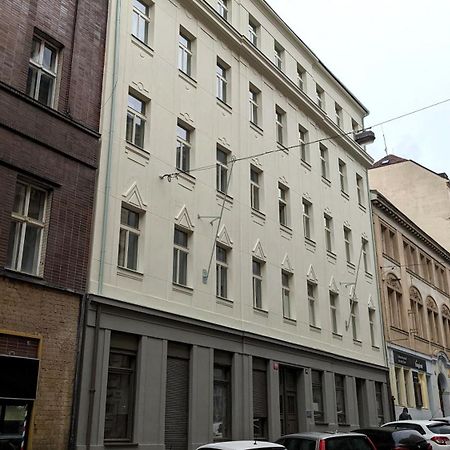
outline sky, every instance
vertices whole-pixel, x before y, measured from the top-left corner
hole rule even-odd
[[[366,127],[443,100],[450,99],[450,0],[267,0],[269,4],[343,84],[371,111],[365,122]],[[376,135],[376,142],[366,148],[376,161],[385,155],[384,133],[388,152],[417,162],[438,173],[445,172],[450,176],[450,100],[448,102],[427,110],[373,129]]]

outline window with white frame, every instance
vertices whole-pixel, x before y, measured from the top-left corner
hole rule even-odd
[[[276,105],[275,109],[276,129],[276,139],[278,144],[283,145],[284,145],[286,139],[285,138],[285,129],[286,113],[280,107]]]
[[[290,298],[290,284],[291,274],[283,270],[281,271],[282,293],[282,297],[283,317],[289,319],[294,319],[293,312],[290,307],[292,307]]]
[[[249,119],[251,123],[258,126],[259,124],[259,102],[260,92],[256,87],[251,84],[249,86]]]
[[[332,217],[326,214],[324,214],[324,222],[325,242],[325,246],[327,251],[329,252],[333,252],[334,246],[334,238],[333,233],[334,235],[333,226],[333,221]]]
[[[336,103],[335,104],[335,121],[338,127],[342,127],[342,116],[343,112],[341,107]]]
[[[300,152],[301,160],[309,165],[310,163],[310,154],[308,142],[308,131],[303,127],[299,124],[298,129],[298,136]]]
[[[362,127],[360,127],[360,126],[353,118],[352,120],[352,130],[354,134],[359,133],[357,132],[361,131]]]
[[[376,346],[375,327],[376,310],[369,306],[368,308],[369,326],[370,335],[371,343],[372,346]]]
[[[371,271],[370,261],[368,240],[363,237],[361,239],[362,252],[363,266],[366,273],[370,273]]]
[[[348,189],[347,170],[346,163],[340,159],[338,161],[339,178],[340,180],[340,186],[341,192],[346,193],[347,193]]]
[[[253,258],[252,263],[252,273],[253,295],[253,304],[254,308],[259,309],[263,308],[262,288],[263,276],[262,269],[263,271],[263,262],[257,259]]]
[[[284,49],[276,40],[274,43],[274,62],[278,69],[283,70],[284,60]]]
[[[54,106],[58,61],[58,49],[42,38],[35,35],[33,38],[30,58],[29,63],[27,83],[27,94],[34,99],[43,104],[51,107]]]
[[[229,68],[222,61],[218,59],[216,67],[216,78],[217,86],[216,95],[218,99],[227,104],[228,98],[228,74]]]
[[[132,3],[133,8],[132,13],[132,35],[144,43],[148,45],[149,43],[150,14],[150,6],[145,2],[138,0],[133,0]]]
[[[129,207],[125,205],[122,205],[121,210],[118,257],[118,266],[133,270],[138,270],[138,254],[140,231],[140,214]]]
[[[188,129],[184,124],[179,121],[177,125],[177,131],[176,164],[176,168],[184,172],[189,172],[190,168],[191,150],[191,138],[192,130]]]
[[[262,173],[254,167],[250,165],[250,190],[251,204],[251,208],[255,210],[260,211],[261,205],[261,196],[260,194]]]
[[[128,97],[128,103],[126,127],[126,141],[142,148],[144,147],[144,141],[146,118],[146,103],[141,99],[129,92]]]
[[[307,239],[312,240],[312,233],[313,229],[312,222],[312,203],[307,200],[303,198],[302,201],[302,209],[304,237]]]
[[[193,57],[192,48],[192,39],[184,30],[180,29],[179,38],[179,46],[178,67],[180,71],[191,77],[192,75],[192,55]]]
[[[189,236],[188,232],[179,228],[175,227],[174,230],[174,238],[173,261],[173,283],[185,286],[187,286],[188,278],[188,262],[189,250],[188,246],[189,240]]]
[[[329,156],[327,147],[321,143],[319,145],[320,154],[321,168],[321,174],[324,179],[329,180]]]
[[[229,16],[229,1],[231,0],[217,0],[217,10],[219,14],[223,19],[228,20]]]
[[[330,291],[329,294],[330,315],[331,323],[331,330],[334,334],[338,334],[339,333],[338,324],[338,315],[339,297],[337,293],[335,292]]]
[[[226,151],[220,147],[217,147],[216,152],[217,159],[216,166],[216,189],[220,192],[227,194],[228,184],[228,162],[230,153]]]
[[[48,194],[45,190],[23,181],[17,181],[10,226],[7,257],[7,267],[14,270],[34,275],[40,275],[42,270],[41,263],[42,260],[44,236],[47,224],[47,212]]]
[[[359,205],[360,205],[364,206],[365,202],[364,201],[364,189],[363,178],[358,174],[356,174],[356,181],[357,197]]]
[[[352,246],[352,234],[351,229],[345,226],[343,227],[344,241],[345,249],[346,261],[349,263],[353,262],[352,261],[352,255],[353,251]]]
[[[309,322],[310,326],[318,327],[317,326],[317,304],[316,306],[317,298],[317,286],[314,282],[307,281],[307,296],[308,300],[309,318]]]
[[[278,191],[279,213],[279,221],[280,225],[287,226],[289,225],[288,216],[288,206],[289,188],[282,184],[278,182]]]
[[[251,16],[249,16],[248,29],[248,37],[251,43],[256,47],[258,46],[258,31],[260,26],[258,22]]]
[[[320,108],[324,109],[324,91],[317,83],[316,86],[316,100],[317,104]]]
[[[304,91],[305,89],[305,73],[306,73],[304,68],[298,64],[297,65],[297,84],[300,89],[300,90]]]
[[[228,256],[229,250],[226,248],[216,243],[216,296],[226,299],[228,298]]]
[[[354,298],[350,300],[350,319],[351,323],[352,335],[353,340],[358,341],[359,328],[358,305],[356,298]]]

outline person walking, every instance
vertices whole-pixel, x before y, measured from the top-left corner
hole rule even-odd
[[[412,418],[408,411],[408,408],[404,407],[402,412],[399,417],[399,420],[412,420]]]

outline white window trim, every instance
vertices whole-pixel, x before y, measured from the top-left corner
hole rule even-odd
[[[147,45],[149,45],[149,30],[151,22],[150,15],[150,5],[143,1],[139,0],[136,0],[141,4],[146,7],[147,13],[147,14],[142,13],[141,11],[134,6],[134,1],[133,4],[133,14],[137,15],[138,17],[138,26],[137,24],[138,29],[137,30],[139,35],[139,29],[140,31],[139,24],[141,23],[139,19],[143,20],[145,25],[143,26],[147,27],[147,35],[145,40],[140,39],[137,35],[133,33],[134,30],[132,30],[132,35],[137,39]]]
[[[143,148],[145,144],[145,131],[147,119],[146,118],[145,112],[147,108],[147,102],[133,94],[133,93],[129,92],[127,96],[131,96],[143,103],[144,114],[136,110],[129,105],[127,107],[127,116],[130,115],[132,116],[132,133],[131,140],[126,141],[132,144],[136,146],[136,147]],[[136,120],[135,122],[136,117],[140,118],[142,122],[143,134],[143,143],[142,147],[136,143]]]
[[[177,127],[180,127],[187,131],[187,133],[189,140],[184,139],[177,134],[177,147],[176,151],[177,153],[176,158],[178,161],[178,145],[180,149],[180,164],[176,161],[177,170],[180,170],[184,172],[189,172],[190,168],[190,163],[192,146],[190,137],[193,130],[188,129],[184,124],[177,123]],[[186,168],[180,167],[182,166],[183,156],[186,152],[187,154],[188,167]]]
[[[120,265],[118,260],[118,267],[123,268],[128,270],[139,271],[139,260],[140,252],[139,252],[141,232],[140,233],[141,218],[141,212],[136,211],[128,206],[127,204],[121,204],[121,210],[126,209],[135,213],[138,215],[139,225],[137,229],[121,222],[120,219],[119,236],[119,248],[120,246],[120,239],[121,231],[124,230],[126,234],[124,253],[124,264]],[[130,233],[137,236],[137,249],[136,264],[136,268],[130,268],[128,265],[128,255],[129,237]]]
[[[184,38],[187,42],[187,46],[179,40],[179,51],[180,53],[179,58],[179,70],[190,77],[192,76],[192,58],[193,54],[192,49],[192,39],[185,34],[181,29],[178,37]]]

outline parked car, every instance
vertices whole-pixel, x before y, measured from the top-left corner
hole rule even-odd
[[[374,427],[372,428],[366,428],[354,430],[355,432],[365,434],[373,443],[377,450],[432,450],[432,446],[418,431],[406,429],[400,429],[393,427]]]
[[[435,421],[444,422],[450,424],[450,416],[445,416],[447,417],[442,417],[432,418],[431,420]]]
[[[285,446],[287,450],[376,450],[369,438],[366,435],[357,433],[338,433],[316,432],[302,432],[283,436],[279,439],[276,442]]]
[[[406,429],[418,431],[432,446],[434,450],[450,450],[450,425],[442,421],[430,420],[404,420],[402,421],[396,421],[387,423],[381,426],[384,427],[394,427],[398,429]]]
[[[203,445],[197,448],[197,450],[285,450],[284,446],[279,444],[265,441],[246,440],[244,441],[234,441],[216,442],[208,444]]]

